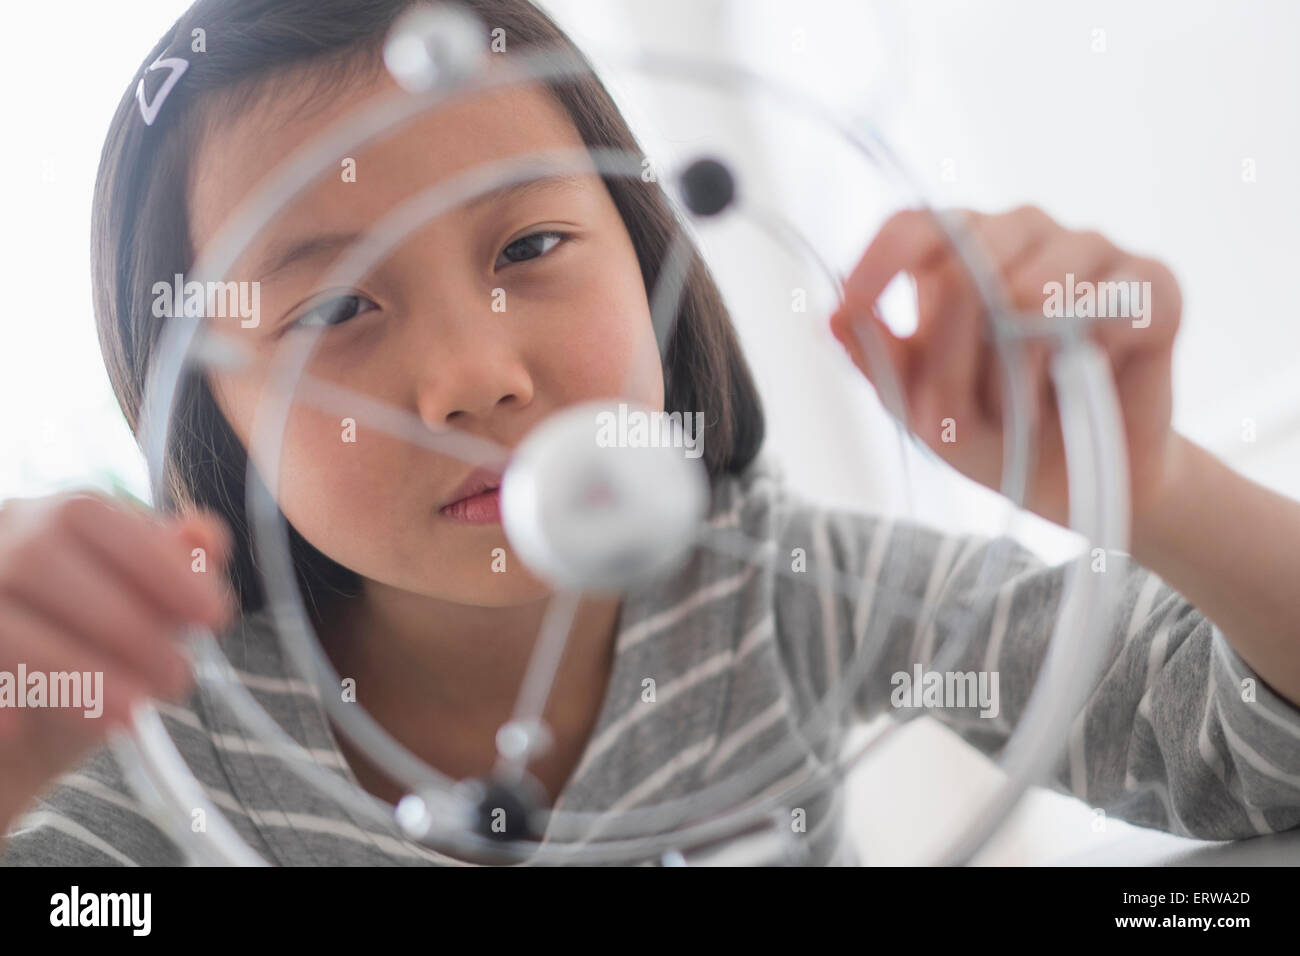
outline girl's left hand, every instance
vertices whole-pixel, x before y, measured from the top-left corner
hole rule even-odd
[[[846,283],[845,304],[832,315],[831,327],[858,367],[871,379],[870,367],[854,332],[853,323],[869,323],[883,344],[907,402],[910,428],[948,463],[975,480],[997,491],[1002,479],[1002,371],[983,306],[971,280],[930,214],[909,210],[892,217],[873,240]],[[1097,233],[1067,231],[1036,207],[1025,207],[999,215],[961,213],[994,264],[1011,304],[1021,313],[1044,316],[1048,283],[1090,283],[1138,281],[1143,301],[1129,304],[1134,320],[1100,319],[1089,332],[1109,358],[1125,422],[1134,517],[1158,500],[1178,472],[1180,444],[1171,427],[1172,396],[1171,375],[1172,346],[1181,319],[1181,294],[1176,280],[1164,264],[1124,252]],[[1030,379],[1039,400],[1036,469],[1028,481],[1026,507],[1054,522],[1068,525],[1068,494],[1064,448],[1049,368],[1049,345],[1040,339],[1024,342]],[[915,334],[897,338],[873,309],[883,289],[898,272],[908,272],[916,281],[919,317]]]

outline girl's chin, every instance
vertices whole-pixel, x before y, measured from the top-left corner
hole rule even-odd
[[[555,592],[552,587],[523,570],[514,555],[502,555],[502,561],[508,561],[507,570],[498,571],[486,570],[479,574],[467,569],[450,579],[445,575],[435,581],[435,586],[412,586],[408,589],[429,598],[452,603],[488,607],[507,607],[531,603],[551,597]]]

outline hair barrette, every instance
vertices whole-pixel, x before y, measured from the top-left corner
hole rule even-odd
[[[137,89],[137,99],[141,113],[147,125],[153,125],[164,102],[189,66],[189,62],[185,58],[175,57],[159,57],[146,71],[139,81]],[[172,72],[163,82],[156,94],[152,103],[146,102],[145,79],[149,73],[161,69],[168,69]]]

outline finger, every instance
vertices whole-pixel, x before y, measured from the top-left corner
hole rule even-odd
[[[51,708],[63,716],[77,718],[67,726],[85,729],[88,733],[103,732],[105,726],[128,719],[132,704],[151,696],[147,684],[118,663],[54,625],[40,613],[11,602],[0,603],[0,656],[6,669],[16,672],[19,664],[25,665],[28,673],[40,672],[46,675],[63,672],[75,672],[101,676],[102,701],[87,702],[83,693],[83,703],[101,704],[103,709],[99,718],[87,718],[84,710],[93,710],[92,705],[81,709]],[[171,690],[178,693],[185,687],[178,681]],[[105,723],[82,724],[82,720],[101,720]]]
[[[1011,302],[1019,312],[1008,317],[1011,322],[1033,315],[1048,315],[1047,303],[1052,284],[1089,279],[1106,272],[1123,259],[1123,253],[1101,235],[1094,232],[1063,232],[1036,249],[1006,274],[1006,289]],[[1030,391],[1027,397],[1040,403],[1036,410],[1041,416],[1045,399],[1050,402],[1055,393],[1049,374],[1051,343],[1044,341],[1022,341],[1008,351],[1028,370]],[[1005,404],[1005,373],[987,377],[983,384],[986,391],[984,399],[1001,414]]]
[[[209,557],[214,557],[223,565],[228,562],[233,552],[233,537],[225,521],[218,516],[206,511],[195,511],[173,520],[172,532],[180,535],[190,545],[204,548]]]
[[[176,625],[151,609],[151,603],[137,594],[133,585],[87,555],[81,542],[62,540],[53,532],[41,540],[26,547],[24,559],[8,572],[5,588],[11,599],[39,612],[63,630],[82,637],[151,681],[153,685],[163,690],[172,684],[174,673],[186,663],[171,641]]]
[[[989,353],[982,345],[989,332],[982,296],[963,260],[955,255],[931,256],[931,265],[918,276],[918,333],[925,356],[921,363],[927,399],[918,401],[928,407],[929,428],[937,428],[941,407],[954,417],[970,407],[983,416],[989,403],[980,401],[978,390]],[[1001,276],[1038,250],[1061,227],[1037,207],[1025,206],[1007,213],[992,216],[964,209],[956,214],[962,225],[975,237],[996,272]]]
[[[8,742],[17,738],[22,726],[18,709],[13,707],[0,707],[0,742]]]
[[[907,421],[907,395],[912,377],[912,354],[907,341],[896,336],[872,307],[857,315],[850,309],[842,308],[831,317],[832,330],[857,366],[873,385],[884,407],[901,421]]]
[[[233,536],[226,522],[221,518],[208,512],[198,512],[184,517],[174,530],[191,556],[191,571],[198,574],[200,568],[212,576],[212,583],[220,590],[226,609],[224,624],[237,609],[238,599],[228,572],[234,555],[235,544]],[[206,557],[205,568],[196,561],[200,553]],[[196,549],[203,550],[196,555]]]
[[[854,315],[865,314],[894,276],[905,269],[917,277],[918,287],[929,284],[933,295],[935,281],[947,291],[942,294],[949,304],[943,309],[919,310],[917,334],[923,341],[930,338],[929,321],[955,305],[957,289],[977,300],[979,295],[973,280],[954,254],[949,236],[932,212],[911,209],[893,216],[884,224],[846,283],[845,303],[832,324],[838,338],[849,347],[859,366],[869,373],[860,349],[855,349],[841,324]],[[1026,206],[995,217],[963,209],[955,214],[983,246],[999,273],[1010,267],[1040,246],[1059,226],[1038,208]],[[903,346],[890,332],[884,339],[895,367],[902,367]],[[937,272],[940,279],[923,281],[924,274]],[[945,360],[955,360],[953,353],[945,353]]]
[[[1124,259],[1124,253],[1097,232],[1066,233],[1041,247],[1007,275],[1006,282],[1008,294],[1016,307],[1036,315],[1045,315],[1051,283],[1064,287],[1068,282],[1093,281],[1106,274]]]
[[[963,262],[954,254],[949,236],[932,212],[912,209],[892,217],[883,226],[846,283],[845,303],[832,319],[832,327],[857,364],[879,388],[879,378],[850,333],[850,327],[859,315],[864,327],[879,335],[911,405],[960,405],[964,396],[983,394],[976,382],[989,379],[982,360],[988,354],[978,341],[987,333],[980,294]],[[1033,254],[1062,228],[1038,208],[1027,206],[994,217],[965,210],[956,214],[981,244],[1000,274]],[[918,328],[907,340],[895,338],[869,307],[900,270],[915,275],[918,289]]]
[[[963,218],[978,239],[999,275],[1005,276],[1045,244],[1055,234],[1063,231],[1061,226],[1042,210],[1033,206],[1022,206],[1009,212],[993,215],[971,212],[963,212]]]
[[[995,216],[962,209],[953,215],[963,229],[976,239],[999,277],[1007,276],[1062,229],[1041,210],[1035,207],[1026,206]],[[924,279],[928,274],[937,277],[937,287],[944,301],[941,309],[920,309],[917,334],[930,338],[930,321],[954,310],[960,302],[967,301],[971,309],[962,310],[968,315],[973,308],[975,316],[982,318],[984,313],[982,295],[965,261],[951,249],[949,255],[934,255],[917,276],[918,288],[925,283],[935,292],[936,281]]]
[[[915,403],[922,421],[918,432],[924,439],[939,431],[941,419],[963,417],[965,410],[975,407],[974,390],[980,358],[983,308],[963,265],[951,258],[939,268],[924,272],[918,279],[918,330],[916,344],[919,350]]]
[[[1167,352],[1179,329],[1182,305],[1180,289],[1174,276],[1164,264],[1156,260],[1129,255],[1121,251],[1120,258],[1108,266],[1105,272],[1094,277],[1099,305],[1105,299],[1105,312],[1118,317],[1118,321],[1099,321],[1090,327],[1094,337],[1116,358],[1127,352],[1146,349]],[[1112,301],[1112,292],[1103,290],[1112,290],[1124,294],[1119,302]]]
[[[99,499],[89,498],[78,499],[89,504],[70,510],[67,527],[93,548],[162,609],[180,621],[194,621],[216,626],[224,623],[228,610],[222,591],[207,575],[193,573],[191,551],[179,537],[153,519],[142,520]]]
[[[901,271],[913,271],[936,265],[939,260],[954,255],[951,240],[935,212],[928,210],[907,210],[894,215],[882,226],[846,283],[846,298],[858,304],[873,303],[896,274]],[[953,215],[975,234],[997,270],[1003,272],[1041,245],[1061,227],[1042,210],[1032,206],[1022,206],[1008,213],[989,215],[967,210],[956,211]]]
[[[876,384],[880,384],[877,378],[883,371],[898,374],[906,367],[907,353],[906,342],[893,333],[874,308],[859,311],[842,306],[831,317],[831,327],[835,336],[849,353],[856,365]],[[880,359],[887,363],[887,368],[882,368]]]
[[[914,394],[923,342],[929,334],[919,315],[917,331],[906,339],[896,336],[881,319],[875,308],[876,299],[898,272],[908,271],[918,278],[940,263],[950,250],[947,237],[933,213],[927,210],[907,210],[894,215],[883,225],[845,283],[843,303],[832,318],[832,328],[857,365],[872,382],[889,411],[912,427],[916,404]],[[886,375],[892,375],[893,383],[886,383]]]
[[[845,302],[862,309],[873,305],[890,281],[901,271],[917,272],[949,254],[950,244],[934,213],[928,210],[907,210],[890,217],[875,236],[845,283]]]

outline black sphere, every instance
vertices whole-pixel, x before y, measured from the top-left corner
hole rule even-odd
[[[507,781],[493,780],[480,785],[484,793],[478,803],[475,831],[486,839],[505,842],[537,838],[530,823],[537,809],[537,802],[530,788],[524,782],[516,783]]]
[[[735,198],[735,180],[729,168],[718,160],[704,158],[692,162],[681,175],[681,188],[685,204],[692,213],[699,216],[714,216],[731,205]]]

